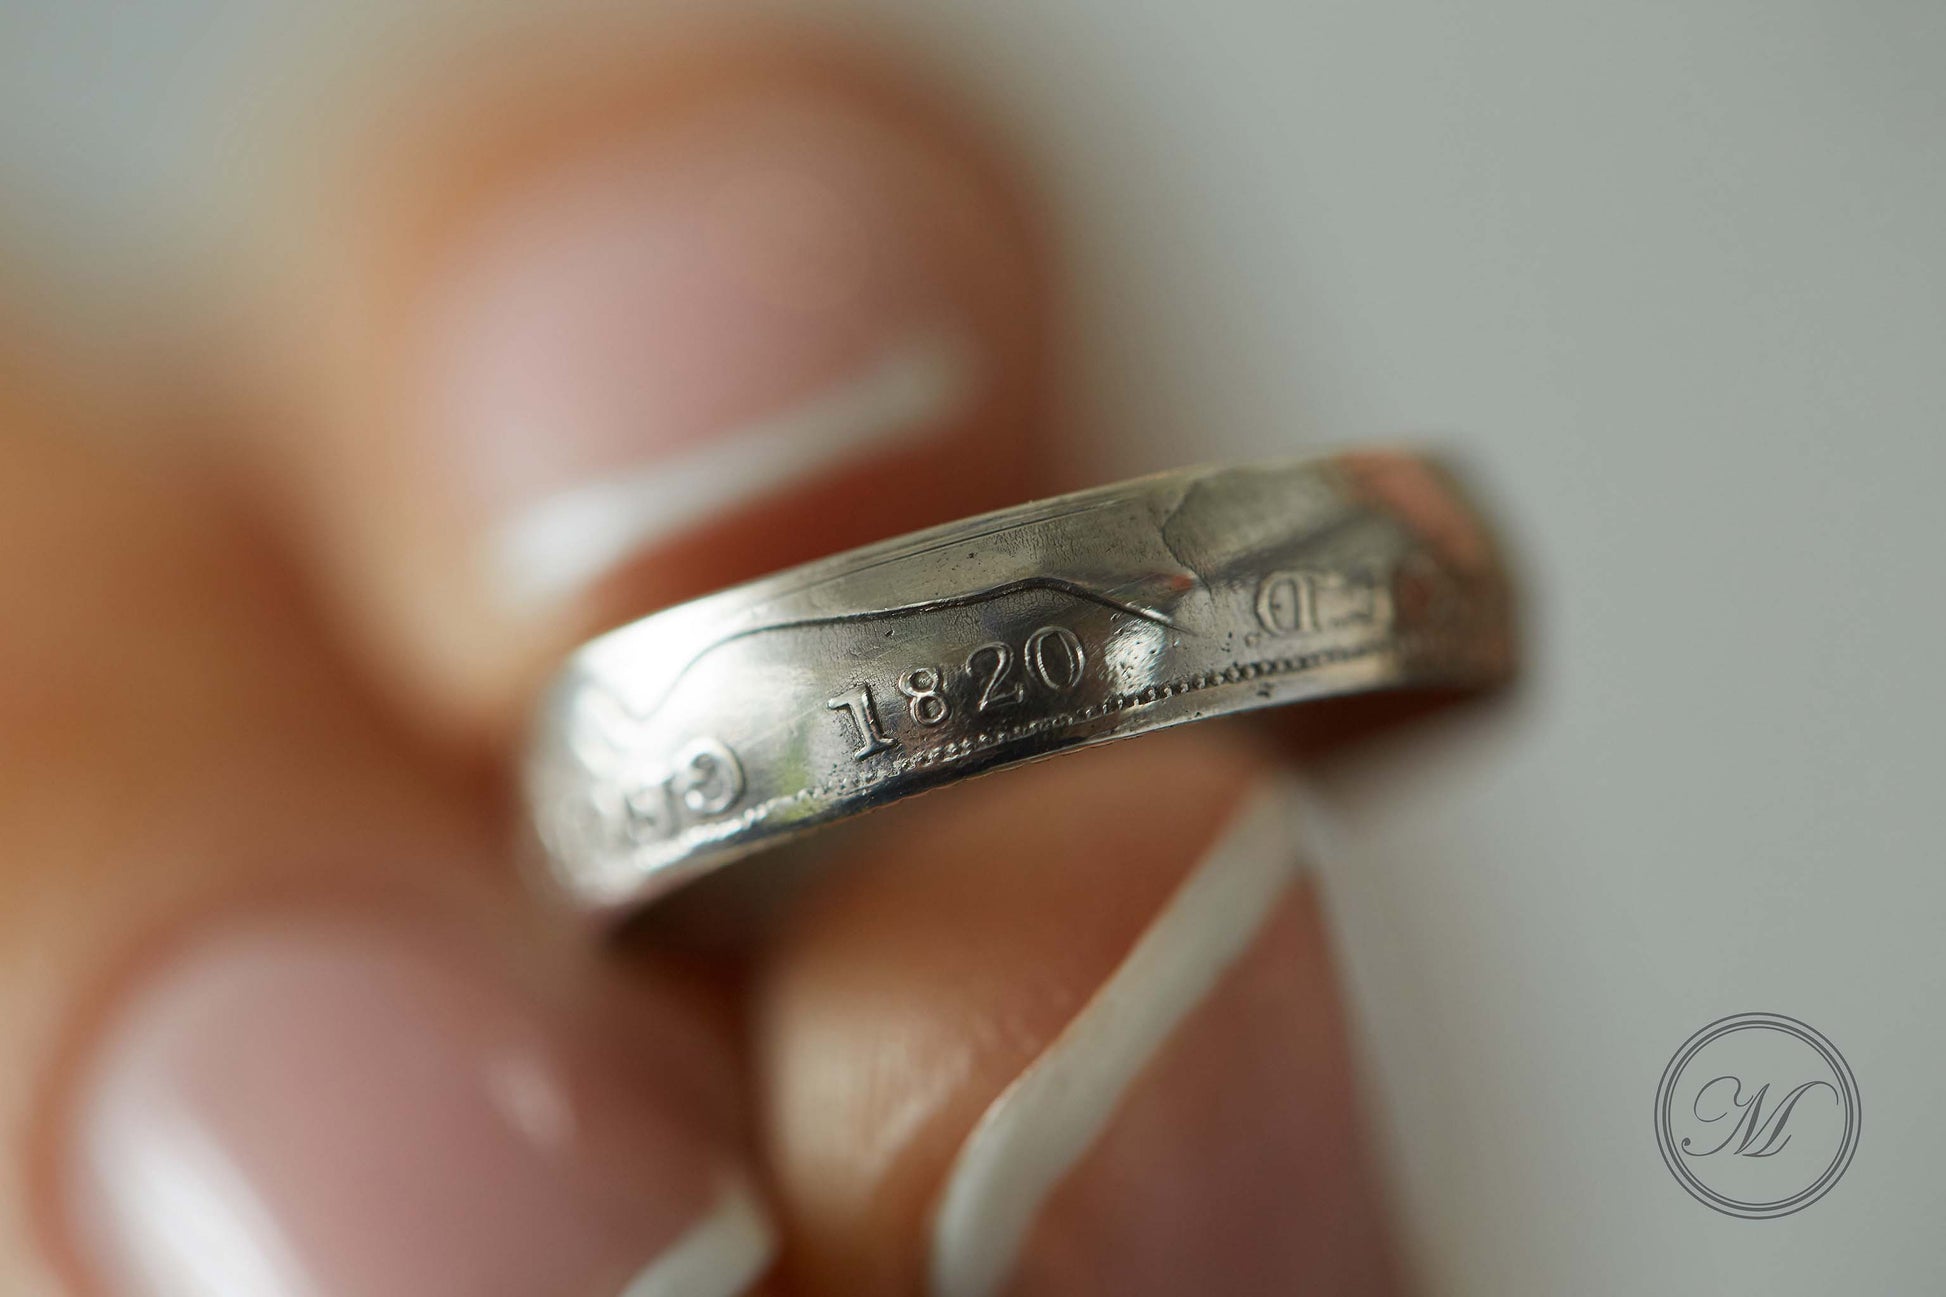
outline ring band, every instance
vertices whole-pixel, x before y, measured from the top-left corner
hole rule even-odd
[[[1398,687],[1483,684],[1507,674],[1511,659],[1507,586],[1487,529],[1444,471],[1413,455],[1360,451],[1297,463],[1180,470],[1001,511],[834,556],[667,609],[586,643],[570,657],[539,709],[525,776],[528,805],[550,876],[581,909],[608,916],[644,903],[703,872],[821,824],[984,771],[1166,726],[1305,699]]]

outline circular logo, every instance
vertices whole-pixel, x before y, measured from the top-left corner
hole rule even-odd
[[[1719,1019],[1691,1036],[1668,1063],[1658,1088],[1655,1109],[1656,1134],[1664,1162],[1689,1194],[1720,1212],[1755,1219],[1783,1216],[1803,1209],[1828,1192],[1848,1167],[1859,1139],[1860,1103],[1857,1084],[1847,1063],[1828,1039],[1803,1023],[1779,1014],[1749,1013]]]

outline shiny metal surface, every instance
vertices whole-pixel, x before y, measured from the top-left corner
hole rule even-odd
[[[1396,687],[1484,683],[1507,672],[1510,658],[1506,585],[1486,529],[1443,471],[1414,456],[1374,451],[1286,464],[1182,470],[1005,510],[832,557],[668,609],[591,641],[573,654],[539,708],[525,777],[530,809],[551,877],[584,909],[606,915],[640,904],[703,872],[817,825],[976,773],[1183,722],[1312,698]]]

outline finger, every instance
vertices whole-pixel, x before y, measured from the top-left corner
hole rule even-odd
[[[210,494],[97,452],[0,382],[0,609],[0,1053],[0,1289],[132,1297],[182,1293],[471,1297],[490,1291],[587,1293],[742,1292],[765,1262],[766,1227],[740,1176],[724,1042],[668,973],[647,969],[624,985],[595,969],[491,886],[475,809],[451,779],[425,761],[328,655],[290,574]]]
[[[412,693],[467,719],[496,713],[568,645],[597,627],[797,560],[1023,497],[1048,451],[1034,442],[1041,298],[1025,220],[1009,187],[963,130],[871,73],[803,50],[720,47],[673,56],[524,54],[518,76],[489,70],[437,92],[445,106],[346,190],[368,219],[324,222],[333,309],[287,310],[289,320],[346,322],[318,404],[332,416],[286,446],[286,470],[308,499],[338,580]]]
[[[528,146],[424,225],[443,233],[374,263],[391,267],[388,292],[367,291],[362,312],[377,351],[401,359],[396,369],[346,367],[340,391],[360,394],[371,417],[340,419],[309,448],[337,469],[304,473],[341,553],[340,580],[394,635],[395,665],[445,684],[449,715],[489,715],[521,691],[521,676],[603,619],[846,543],[1023,496],[1046,451],[1032,436],[1036,295],[1027,239],[993,235],[1020,229],[1006,190],[953,137],[847,74],[760,61],[755,72],[712,72],[652,101],[610,99]],[[777,960],[765,994],[766,1102],[795,1245],[794,1274],[820,1291],[905,1292],[920,1286],[934,1252],[928,1224],[957,1149],[981,1111],[1023,1071],[1031,1055],[941,1053],[925,1027],[950,1001],[917,995],[927,979],[907,985],[906,963],[863,928],[808,920]],[[1122,895],[1148,912],[1089,908],[1019,880],[992,885],[1024,899],[1019,910],[1002,905],[982,927],[983,949],[952,936],[948,894],[913,897],[864,865],[858,870],[893,898],[884,923],[898,927],[898,905],[915,907],[914,932],[962,955],[966,986],[992,988],[991,1018],[961,1015],[988,1041],[1023,1048],[1019,1023],[1038,1021],[1051,1042],[1062,1025],[1044,1014],[1060,990],[1074,1007],[1115,967],[1112,955],[1076,970],[1065,957],[1125,947],[1208,845],[1159,832],[1149,808],[1166,804],[1192,835],[1200,813],[1209,836],[1222,816],[1220,789],[1180,795],[1172,772],[1156,769],[1135,784],[1140,800],[1108,806],[1135,827]],[[815,163],[820,191],[844,196],[844,221],[812,220],[800,211],[785,222],[794,248],[831,246],[819,230],[856,227],[875,232],[851,288],[814,309],[762,300],[753,325],[745,274],[716,274],[725,264],[706,237],[719,221],[692,217],[666,224],[670,212],[710,211],[750,173],[804,175]],[[1300,1276],[1377,1273],[1377,1215],[1344,1120],[1342,1035],[1318,1022],[1314,997],[1297,1022],[1323,1043],[1304,1104],[1266,1149],[1316,1146],[1325,1171],[1345,1165],[1343,1210],[1306,1176],[1312,1164],[1258,1166],[1255,1186],[1203,1164],[1184,1164],[1181,1181],[1238,1201],[1240,1219],[1259,1222],[1269,1185],[1321,1203],[1310,1218],[1338,1236],[1319,1235]],[[880,366],[858,359],[898,355],[913,321],[944,317],[976,358],[959,401],[940,407],[891,405],[917,417],[887,420],[875,395]],[[1053,839],[1079,857],[1078,834],[1104,793],[1077,794],[1074,816],[1055,802],[1013,805],[1004,816],[1019,836],[998,841],[966,830],[965,839],[1011,857]],[[506,538],[524,533],[569,537],[565,581],[535,603],[509,597]],[[574,470],[529,493],[467,489],[455,447],[475,457],[518,449],[529,469],[508,479],[523,488],[570,461]],[[722,367],[691,361],[677,374],[661,370],[664,354],[692,358],[663,307],[682,301],[685,320],[735,320],[738,330],[707,335]],[[1287,962],[1306,955],[1311,963],[1287,972],[1328,1004],[1316,931],[1299,917]],[[477,336],[496,339],[495,361],[440,384],[455,367],[426,360]],[[746,490],[724,464],[748,461],[752,447],[790,466],[791,480]],[[571,377],[473,405],[473,387],[502,370]],[[791,123],[757,134],[791,140],[787,161],[753,146],[748,105],[753,94]],[[993,936],[1014,920],[1033,930],[1034,901],[1063,922],[1044,947],[1014,946]],[[695,186],[693,169],[668,164],[671,139],[690,140],[707,138],[708,184]],[[627,365],[582,366],[617,330],[638,341]],[[990,866],[949,834],[937,854],[969,878]],[[655,493],[670,481],[711,484],[695,514]],[[1191,1231],[1185,1264],[1206,1263],[1223,1236],[1215,1227]],[[437,322],[453,320],[460,299],[490,324],[438,333]],[[551,362],[551,339],[574,336],[576,366]],[[1214,1147],[1252,1149],[1242,1118]],[[463,420],[441,414],[428,389],[473,412]],[[1276,1272],[1290,1257],[1264,1245],[1262,1271]],[[748,338],[765,340],[767,366],[750,364]],[[373,210],[411,209],[385,189]],[[846,129],[802,133],[837,112]],[[529,417],[497,421],[516,395]],[[383,446],[345,432],[382,427]],[[932,1099],[957,1105],[932,1125]],[[681,427],[692,440],[671,443],[658,430]],[[1238,1084],[1261,1089],[1261,1077],[1238,1068]],[[1094,928],[1101,915],[1121,915],[1124,927]],[[766,399],[720,415],[754,390]],[[854,972],[821,983],[819,966]],[[906,1104],[904,1113],[876,1108],[879,1098]],[[854,1145],[827,1138],[843,1130],[860,1136]],[[809,374],[816,380],[781,384],[779,375]],[[702,374],[709,400],[690,400]],[[1018,1239],[1022,1266],[1038,1252]],[[483,240],[497,251],[465,260]],[[380,559],[397,553],[413,556],[389,568]],[[919,201],[914,195],[944,191],[951,199]],[[1227,759],[1212,754],[1202,764],[1222,770]],[[828,951],[830,965],[797,954]],[[1022,483],[980,499],[995,483]],[[1010,949],[1020,957],[982,964]],[[982,234],[943,239],[956,228]],[[766,275],[780,263],[765,251]]]
[[[776,1183],[789,1230],[785,1272],[808,1293],[1140,1297],[1187,1293],[1384,1293],[1395,1286],[1378,1193],[1359,1138],[1347,1044],[1316,892],[1302,870],[1309,848],[1284,782],[1232,733],[1186,732],[1076,755],[911,802],[871,821],[845,862],[817,875],[759,982],[759,1083]]]

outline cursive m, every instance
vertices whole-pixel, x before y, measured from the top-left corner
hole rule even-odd
[[[1769,1157],[1783,1150],[1790,1138],[1785,1131],[1793,1110],[1810,1090],[1821,1087],[1831,1092],[1834,1101],[1843,1102],[1835,1087],[1824,1081],[1807,1081],[1789,1091],[1766,1119],[1764,1105],[1770,1086],[1766,1084],[1757,1088],[1746,1099],[1740,1078],[1724,1075],[1712,1079],[1699,1088],[1691,1111],[1700,1122],[1713,1123],[1726,1119],[1735,1111],[1739,1116],[1724,1138],[1714,1147],[1698,1151],[1690,1147],[1691,1141],[1686,1135],[1680,1142],[1683,1153],[1693,1157],[1710,1156],[1723,1150],[1736,1140],[1732,1156]],[[1705,1098],[1722,1083],[1730,1084],[1729,1106],[1711,1116],[1704,1116]]]

